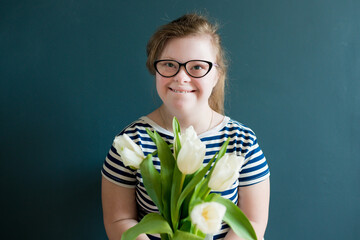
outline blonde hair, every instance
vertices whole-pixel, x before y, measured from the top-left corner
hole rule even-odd
[[[171,22],[160,27],[153,35],[150,39],[147,45],[147,60],[146,65],[149,71],[154,76],[156,72],[154,65],[154,61],[156,61],[161,54],[166,44],[169,39],[185,37],[191,35],[205,34],[210,36],[214,46],[217,51],[216,56],[216,62],[219,66],[218,70],[219,72],[219,78],[215,86],[209,99],[209,104],[212,109],[224,115],[225,86],[225,83],[227,71],[227,63],[224,51],[221,45],[220,35],[217,32],[218,26],[210,23],[207,18],[198,14],[187,14]]]

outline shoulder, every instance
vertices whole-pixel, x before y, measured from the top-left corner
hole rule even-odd
[[[152,128],[150,124],[145,121],[144,117],[140,117],[140,118],[134,121],[128,125],[118,134],[116,135],[122,135],[125,133],[128,135],[132,135],[137,133],[141,133],[145,131],[146,134],[146,128]]]
[[[244,124],[236,120],[232,119],[229,117],[227,117],[227,121],[224,127],[223,127],[221,131],[226,134],[229,135],[230,138],[244,138],[249,141],[256,141],[256,135],[254,131],[251,128]]]
[[[117,136],[125,134],[129,136],[133,141],[142,147],[145,152],[146,148],[150,146],[150,147],[152,151],[155,145],[151,139],[147,132],[148,130],[153,132],[155,131],[166,141],[171,141],[173,137],[163,132],[159,128],[152,120],[145,116],[143,116],[138,119],[134,121],[124,128]]]

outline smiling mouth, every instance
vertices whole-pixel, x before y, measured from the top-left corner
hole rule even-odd
[[[177,90],[170,88],[169,88],[172,92],[179,93],[184,93],[182,94],[186,93],[190,93],[195,91],[196,90],[186,91],[181,90]]]

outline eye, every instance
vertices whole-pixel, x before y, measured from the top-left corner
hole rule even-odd
[[[196,65],[191,68],[194,70],[200,70],[204,68],[200,65]]]
[[[163,67],[168,68],[176,68],[176,66],[174,62],[164,62],[162,63]]]
[[[209,67],[207,63],[199,61],[193,61],[195,62],[191,62],[188,67],[190,67],[188,68],[192,71],[206,71],[208,68]]]

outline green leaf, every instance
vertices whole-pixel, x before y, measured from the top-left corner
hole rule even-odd
[[[143,183],[145,187],[148,194],[153,201],[156,205],[161,213],[162,213],[163,209],[163,205],[161,199],[162,199],[161,178],[160,174],[156,169],[153,164],[152,158],[153,160],[153,158],[151,154],[149,154],[143,161],[140,165],[140,168],[141,174],[143,178]]]
[[[180,210],[181,209],[177,208],[177,203],[182,190],[185,177],[185,176],[179,169],[177,165],[178,164],[175,164],[173,174],[173,178],[171,188],[171,217],[173,229],[177,229],[179,220]]]
[[[218,153],[218,159],[220,159],[226,152],[228,144],[229,144],[230,138],[228,138],[223,144],[219,152]]]
[[[161,240],[171,240],[169,236],[170,235],[163,233],[165,234],[160,234]]]
[[[189,232],[191,231],[192,223],[190,219],[190,217],[189,217],[186,219],[182,220],[180,224],[180,228],[178,228],[182,231]]]
[[[191,233],[182,231],[181,230],[177,230],[174,235],[173,238],[173,240],[202,240],[205,238],[201,237],[200,237]]]
[[[185,176],[178,168],[177,164],[175,163],[174,167],[172,183],[171,190],[171,218],[173,229],[177,229],[178,228],[179,220],[180,210],[177,206],[177,202],[182,190],[185,178]],[[181,144],[179,135],[181,132],[180,125],[176,117],[174,117],[173,120],[174,145],[174,155],[176,160],[181,148]]]
[[[174,117],[173,120],[173,124],[174,140],[174,154],[176,157],[177,159],[178,153],[179,153],[181,148],[181,144],[180,140],[179,135],[181,132],[180,125],[176,117]]]
[[[239,237],[248,240],[256,240],[257,238],[256,234],[250,222],[243,212],[242,212],[238,206],[234,204],[231,200],[223,198],[218,194],[211,194],[212,199],[211,200],[219,203],[224,205],[227,209],[223,220],[224,220]]]
[[[166,233],[172,236],[173,232],[170,226],[166,220],[160,215],[156,213],[149,213],[137,224],[123,233],[121,240],[131,240],[136,239],[137,236],[143,233],[150,234],[160,233],[162,234]]]
[[[188,216],[189,218],[189,212],[190,202],[194,193],[194,189],[193,192],[192,190],[184,200],[181,206],[180,211],[180,219],[182,220],[187,218]]]
[[[171,150],[169,146],[155,130],[154,135],[155,143],[157,147],[158,151],[158,156],[160,160],[161,168],[160,174],[161,178],[161,182],[163,211],[164,216],[169,222],[171,221],[170,210],[171,191],[175,161],[174,157]]]
[[[208,182],[212,173],[213,172],[216,165],[220,158],[221,159],[225,154],[227,149],[228,143],[229,145],[230,138],[228,138],[223,144],[221,148],[216,157],[216,160],[214,165],[210,171],[207,177],[207,182]]]
[[[202,198],[203,199],[206,197],[209,192],[208,182],[209,182],[213,171],[214,171],[216,165],[220,158],[221,159],[225,154],[227,149],[228,143],[229,145],[230,138],[228,138],[223,144],[220,150],[217,155],[213,156],[216,157],[216,158],[214,166],[212,167],[209,173],[205,179],[202,183],[198,192],[198,196]]]
[[[155,136],[153,132],[147,128],[146,127],[146,131],[147,133],[155,144],[156,141]]]

